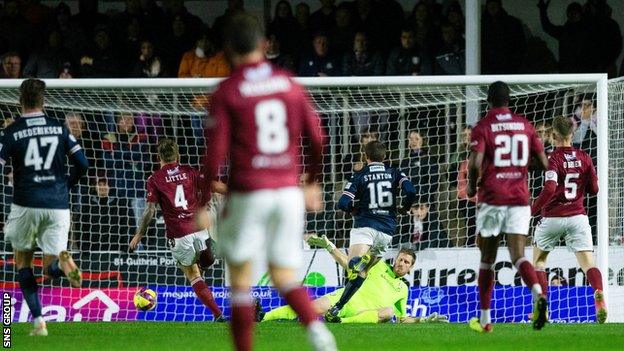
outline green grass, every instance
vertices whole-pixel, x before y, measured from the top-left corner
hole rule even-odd
[[[530,350],[552,351],[557,350],[624,350],[624,324],[592,324],[548,324],[542,331],[536,332],[527,324],[503,324],[495,325],[493,334],[478,334],[470,330],[466,324],[408,325],[387,324],[383,325],[329,325],[337,339],[340,350]],[[112,323],[48,323],[50,336],[46,337],[31,337],[27,335],[31,325],[23,323],[13,323],[13,349],[34,351],[47,350],[122,350],[126,351],[143,350],[231,350],[227,324],[199,323],[116,322]],[[297,324],[288,322],[280,323],[262,323],[256,327],[256,350],[281,351],[310,350],[303,331]]]

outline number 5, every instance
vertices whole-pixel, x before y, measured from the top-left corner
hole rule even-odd
[[[576,199],[578,186],[574,181],[574,180],[579,178],[579,174],[577,173],[569,173],[571,174],[566,174],[566,177],[564,181],[565,190],[564,194],[566,199],[571,200],[572,200]]]

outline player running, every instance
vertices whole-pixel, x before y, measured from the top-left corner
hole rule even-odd
[[[369,271],[368,277],[363,284],[362,287],[344,307],[338,316],[340,323],[382,323],[390,321],[395,317],[398,323],[444,323],[449,321],[447,317],[434,313],[426,317],[412,317],[407,315],[406,307],[408,296],[409,283],[403,278],[413,268],[416,257],[414,251],[404,248],[398,252],[393,265],[389,265],[383,260],[378,261]],[[340,250],[325,236],[319,237],[315,235],[309,235],[306,240],[310,245],[321,247],[327,250],[337,262],[346,270],[348,269],[348,256]],[[256,317],[256,321],[288,320],[295,319],[296,315],[290,307],[283,306],[264,313],[258,303]],[[334,304],[338,301],[344,289],[339,289],[314,300],[314,306],[319,313],[324,313]]]
[[[266,254],[273,283],[297,313],[301,322],[306,326],[309,338],[316,350],[336,350],[336,345],[332,335],[318,317],[306,290],[300,284],[294,275],[301,262],[301,245],[304,223],[305,203],[309,209],[317,210],[321,208],[320,189],[316,182],[316,175],[320,172],[323,148],[319,117],[309,104],[308,97],[303,88],[290,79],[290,73],[274,66],[264,59],[265,36],[257,19],[247,13],[232,17],[224,33],[225,50],[233,69],[231,76],[219,84],[212,97],[209,115],[206,120],[206,155],[205,160],[206,182],[215,179],[225,156],[229,155],[229,192],[219,225],[219,250],[225,257],[229,267],[232,311],[231,330],[236,350],[251,350],[253,335],[254,308],[249,289],[252,277],[252,260],[259,254]],[[309,162],[306,169],[308,173],[303,190],[299,187],[302,159],[301,136],[309,146],[303,150]],[[197,220],[205,222],[205,211],[199,211]]]
[[[397,198],[401,189],[405,197],[400,211],[405,214],[410,208],[415,198],[416,192],[414,186],[405,174],[395,168],[385,166],[383,162],[386,157],[386,148],[381,142],[372,141],[364,146],[367,164],[361,171],[355,173],[347,184],[338,203],[337,208],[348,213],[355,213],[354,226],[350,233],[350,241],[347,272],[348,281],[340,298],[324,315],[326,320],[330,322],[339,322],[339,316],[343,308],[363,284],[369,271],[383,255],[391,243],[397,224]]]
[[[529,230],[531,215],[529,203],[528,176],[528,166],[532,156],[536,156],[540,166],[546,169],[548,164],[542,143],[533,127],[525,118],[514,113],[508,107],[510,95],[509,88],[506,83],[498,81],[491,84],[488,89],[488,101],[490,109],[485,117],[480,120],[472,131],[467,193],[470,198],[477,194],[477,182],[480,177],[480,183],[478,200],[479,206],[477,217],[478,242],[481,254],[481,260],[478,279],[479,295],[481,309],[480,318],[472,318],[469,323],[472,329],[479,332],[492,332],[490,309],[491,296],[494,283],[494,273],[493,269],[501,236],[505,236],[512,262],[531,291],[535,302],[532,320],[534,329],[540,330],[547,321],[547,303],[531,262],[524,257],[525,240]]]
[[[78,183],[88,170],[88,162],[81,147],[65,125],[59,121],[48,117],[43,111],[45,83],[37,79],[27,79],[20,85],[20,101],[22,112],[21,116],[0,134],[0,165],[10,160],[14,175],[13,201],[5,229],[6,240],[10,242],[13,248],[18,281],[25,300],[33,316],[34,328],[29,335],[48,336],[46,324],[42,317],[42,308],[38,293],[38,285],[32,267],[34,249],[36,245],[43,251],[43,273],[50,278],[67,277],[72,287],[80,287],[82,281],[81,272],[67,250],[68,237],[70,225],[69,189]],[[72,166],[68,175],[66,163],[68,157]]]
[[[201,270],[207,270],[214,262],[214,257],[211,251],[211,242],[207,229],[199,227],[194,219],[194,214],[201,205],[203,199],[202,188],[204,184],[203,178],[197,170],[189,166],[179,164],[179,148],[175,141],[168,139],[163,139],[158,146],[158,156],[161,168],[148,178],[147,185],[147,205],[142,216],[140,226],[130,244],[130,249],[135,250],[142,240],[155,213],[157,204],[162,210],[166,227],[166,234],[168,246],[182,271],[190,283],[197,297],[212,313],[216,322],[225,322],[224,317],[209,288],[202,277]]]
[[[549,167],[545,175],[545,182],[541,193],[532,206],[532,214],[535,215],[541,212],[541,219],[536,228],[534,241],[533,260],[543,293],[547,294],[548,278],[545,271],[547,256],[559,242],[560,238],[564,238],[569,249],[574,252],[579,263],[594,291],[597,319],[598,323],[605,323],[607,316],[607,312],[602,287],[602,276],[594,261],[591,229],[584,206],[584,195],[586,191],[591,194],[598,194],[598,181],[591,157],[584,152],[572,147],[572,140],[574,129],[573,122],[568,118],[560,116],[554,120],[552,125],[556,150],[549,156]]]

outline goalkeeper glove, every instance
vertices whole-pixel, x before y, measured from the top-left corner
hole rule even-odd
[[[444,315],[439,315],[436,311],[428,316],[423,318],[421,318],[420,322],[423,323],[449,323],[448,318],[448,317]]]
[[[318,237],[319,236],[313,234],[307,237],[307,243],[312,246],[315,246],[326,249],[327,251],[331,253],[336,247],[325,235]]]

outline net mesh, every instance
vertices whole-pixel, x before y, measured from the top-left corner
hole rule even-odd
[[[346,181],[363,165],[361,148],[365,142],[378,138],[389,148],[388,163],[399,167],[409,175],[418,192],[418,201],[407,216],[401,217],[393,242],[394,248],[408,244],[419,251],[416,267],[406,278],[412,286],[408,307],[412,314],[439,312],[449,315],[452,321],[464,322],[477,311],[476,277],[479,256],[475,244],[475,203],[466,196],[466,172],[470,127],[486,110],[486,86],[473,86],[468,95],[466,85],[441,85],[437,86],[391,86],[309,87],[310,96],[321,118],[328,142],[322,177],[326,206],[323,212],[307,215],[306,231],[326,235],[340,247],[347,247],[352,220],[334,209]],[[145,180],[157,168],[156,145],[162,137],[174,138],[179,144],[183,163],[199,166],[204,145],[202,121],[212,88],[127,89],[47,89],[46,114],[65,121],[83,146],[92,166],[87,177],[71,194],[72,225],[69,246],[85,274],[84,291],[69,294],[75,299],[85,299],[89,291],[102,291],[121,306],[138,287],[150,286],[160,294],[158,312],[140,312],[137,318],[151,320],[210,320],[210,313],[196,301],[182,274],[166,248],[163,219],[159,214],[150,227],[142,249],[136,253],[128,254],[128,245],[145,206]],[[596,103],[595,84],[512,84],[512,110],[532,120],[549,149],[549,123],[555,116],[564,115],[575,120],[580,128],[584,121],[595,120]],[[593,320],[593,307],[582,271],[577,266],[574,256],[561,247],[550,257],[549,278],[559,276],[565,284],[576,288],[552,288],[551,318],[566,321]],[[506,250],[501,248],[497,262],[497,285],[494,308],[502,312],[494,315],[494,322],[527,320],[530,309],[530,295],[513,268]],[[306,284],[320,287],[312,292],[319,295],[342,283],[344,274],[326,253],[306,250],[306,261],[300,273]],[[226,272],[222,261],[204,273],[208,285],[215,287],[215,296],[220,304],[227,305]],[[16,89],[0,89],[0,112],[6,120],[19,116],[18,93]],[[0,275],[4,288],[17,290],[10,246],[2,237],[4,268]],[[619,193],[611,199],[611,244],[621,243],[622,209]],[[575,143],[596,159],[596,135],[590,122],[583,134],[575,135]],[[4,220],[8,217],[11,200],[11,167],[5,167],[0,211]],[[42,294],[50,294],[43,304],[63,304],[52,298],[66,282],[44,280]],[[282,303],[273,290],[259,287],[253,293],[264,300],[266,307],[275,307]],[[533,196],[538,196],[543,180],[540,172],[535,172],[529,177]],[[596,198],[588,197],[587,205],[595,239]],[[103,317],[93,295],[86,305],[96,320]],[[257,285],[270,284],[266,271],[259,269],[254,276]],[[622,149],[611,143],[611,165],[617,164]],[[621,140],[622,128],[612,128],[610,138]],[[465,114],[470,104],[477,106],[478,115]],[[612,170],[611,187],[617,182],[618,171]],[[17,298],[16,311],[25,310]],[[125,319],[119,311],[111,319]],[[17,315],[23,322],[29,317],[25,316]],[[619,238],[612,228],[619,228]]]

